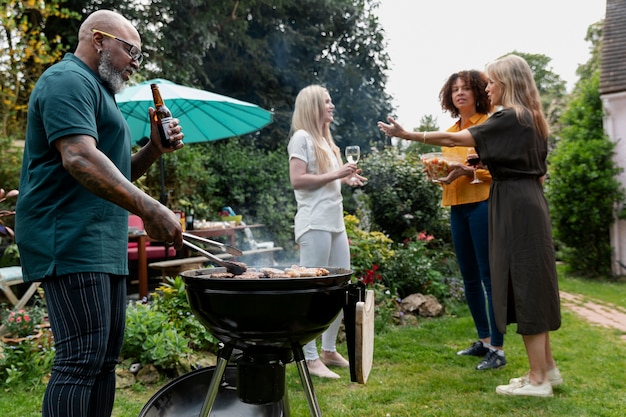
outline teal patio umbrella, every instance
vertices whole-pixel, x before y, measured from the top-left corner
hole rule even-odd
[[[183,129],[185,144],[205,142],[238,136],[254,132],[266,126],[272,122],[272,113],[256,105],[207,91],[180,85],[164,79],[152,79],[126,88],[116,95],[116,101],[130,128],[133,139],[139,142],[150,136],[150,126],[148,114],[148,108],[154,106],[151,88],[151,84],[158,84],[163,100],[172,113],[173,117],[178,118]],[[161,203],[166,204],[167,197],[164,184],[164,163],[162,157],[160,161]]]
[[[116,100],[120,109],[130,126],[132,136],[136,141],[150,136],[150,126],[148,118],[148,107],[154,107],[150,84],[158,84],[163,99],[175,118],[179,119],[185,135],[185,144],[204,142],[216,140],[243,135],[259,130],[272,122],[272,113],[256,105],[218,94],[177,84],[164,79],[152,79],[126,88],[116,95]]]

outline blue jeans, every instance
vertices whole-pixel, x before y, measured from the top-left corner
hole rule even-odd
[[[125,323],[126,299],[126,277],[99,273],[77,273],[44,279],[43,285],[51,328],[54,335],[56,352],[51,375],[44,397],[42,417],[111,417],[115,394],[115,370],[123,342]]]
[[[452,237],[460,270],[463,278],[466,300],[476,328],[479,339],[491,338],[491,346],[503,346],[503,334],[496,328],[492,299],[492,293],[490,275],[488,239],[488,201],[451,206],[451,223]]]

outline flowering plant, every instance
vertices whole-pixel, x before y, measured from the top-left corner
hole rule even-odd
[[[15,311],[15,310],[9,312],[5,319],[3,324],[6,326],[7,334],[17,338],[26,337],[33,334],[43,318],[43,311],[38,307],[33,307],[28,311],[23,309]]]
[[[380,266],[393,256],[393,250],[391,250],[392,240],[382,233],[374,231],[366,231],[360,228],[360,222],[357,217],[349,214],[344,214],[344,221],[350,245],[351,261],[351,268],[353,269],[355,278],[362,281],[367,285],[371,286],[382,279],[379,270]]]

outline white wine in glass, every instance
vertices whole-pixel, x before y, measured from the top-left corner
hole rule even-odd
[[[345,149],[345,154],[346,158],[349,163],[358,163],[358,162],[360,158],[360,147],[356,145],[351,145],[353,146],[347,146]],[[351,181],[356,181],[356,177],[354,175],[352,178],[351,176]]]
[[[345,149],[345,154],[346,158],[349,163],[358,163],[358,162],[360,158],[360,147],[355,145],[351,146],[347,146]]]

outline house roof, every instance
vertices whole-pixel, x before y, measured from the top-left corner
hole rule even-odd
[[[605,17],[602,35],[602,47],[600,80],[600,84],[599,88],[600,94],[606,94],[622,92],[626,91],[626,0],[607,0]]]

